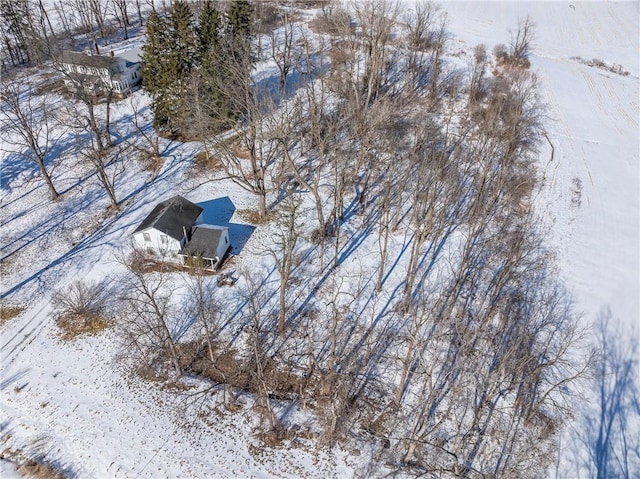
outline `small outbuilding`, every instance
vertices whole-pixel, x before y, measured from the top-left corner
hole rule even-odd
[[[191,228],[188,241],[178,253],[188,263],[194,259],[205,260],[204,266],[216,269],[220,266],[231,246],[227,227],[200,224],[195,225]]]

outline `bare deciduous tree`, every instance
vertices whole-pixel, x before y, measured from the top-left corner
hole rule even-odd
[[[112,0],[112,11],[116,19],[124,31],[124,38],[125,40],[129,39],[129,33],[128,29],[131,24],[130,22],[128,8],[128,0]]]
[[[285,12],[282,27],[278,31],[274,31],[271,36],[271,56],[279,69],[280,77],[280,87],[284,92],[286,85],[287,77],[292,67],[294,66],[297,59],[294,49],[294,42],[295,26],[290,15]]]
[[[428,49],[434,46],[434,26],[440,11],[438,6],[430,1],[422,1],[416,2],[415,10],[404,16],[404,24],[407,30],[407,38],[406,38],[408,54],[406,64],[407,76],[406,80],[409,92],[418,92],[427,84],[429,71],[428,65],[429,61]]]
[[[225,135],[211,139],[213,149],[219,156],[221,162],[229,178],[244,189],[254,194],[258,200],[258,212],[261,218],[265,218],[267,214],[267,195],[272,189],[270,174],[273,170],[278,148],[277,142],[273,138],[273,121],[271,117],[274,110],[273,103],[267,98],[262,98],[259,92],[247,92],[245,107],[247,112],[246,123],[238,127],[231,137]]]
[[[273,237],[274,248],[270,250],[271,255],[274,257],[280,277],[279,296],[278,333],[282,335],[285,331],[288,307],[287,302],[287,293],[290,280],[293,272],[297,265],[297,247],[302,225],[300,217],[301,201],[297,194],[290,187],[281,203],[280,202],[277,223],[277,229]]]
[[[130,143],[134,148],[139,150],[150,156],[153,160],[161,157],[159,137],[152,127],[153,122],[148,107],[140,108],[139,102],[137,97],[131,96],[130,101],[130,105],[133,112],[133,123],[137,132],[142,139],[145,146],[141,146],[137,143]]]
[[[127,268],[127,272],[121,280],[122,290],[120,297],[123,312],[121,324],[128,346],[138,352],[147,365],[151,365],[158,359],[162,360],[168,356],[177,377],[182,374],[176,343],[172,333],[172,323],[175,319],[175,307],[170,300],[172,292],[169,275],[165,272],[161,271],[157,273],[147,274],[132,266],[126,260],[122,260]]]
[[[4,138],[7,143],[27,149],[31,160],[35,162],[48,187],[52,199],[56,199],[59,194],[54,186],[49,172],[45,166],[51,151],[60,135],[55,135],[54,101],[51,95],[44,93],[40,95],[36,94],[34,85],[16,80],[4,82],[0,94],[0,98],[3,102],[1,111],[0,122],[2,129],[6,134]]]
[[[82,152],[83,157],[94,167],[99,183],[108,195],[112,207],[117,208],[119,204],[116,194],[116,180],[126,171],[126,161],[127,153],[123,147],[116,147],[101,150],[93,144]]]
[[[267,422],[269,431],[277,431],[282,427],[278,418],[273,409],[269,396],[271,392],[267,384],[265,370],[270,359],[269,350],[269,321],[270,311],[268,305],[268,296],[264,283],[266,279],[253,273],[243,274],[245,279],[244,290],[241,294],[246,303],[246,308],[244,312],[248,320],[248,341],[251,367],[249,372],[258,394],[257,406]]]
[[[218,301],[213,295],[213,286],[209,277],[204,274],[204,270],[200,270],[196,268],[193,274],[189,275],[187,282],[190,293],[188,307],[193,310],[198,324],[201,325],[204,338],[206,343],[210,361],[214,363],[216,359],[214,352],[212,340],[219,333],[221,326],[221,314]]]
[[[398,1],[386,0],[373,0],[368,2],[354,3],[353,7],[360,31],[360,38],[364,55],[365,69],[362,80],[362,84],[364,93],[363,104],[365,108],[371,105],[372,101],[379,96],[384,85],[385,76],[388,67],[387,62],[389,54],[387,47],[391,37],[391,32],[399,14],[400,7]]]
[[[534,36],[535,24],[529,16],[524,17],[526,18],[519,18],[517,32],[511,34],[510,49],[511,47],[510,53],[511,59],[517,64],[524,66],[528,66],[528,58],[531,52]]]

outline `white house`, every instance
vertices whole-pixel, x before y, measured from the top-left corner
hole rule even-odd
[[[231,247],[230,242],[228,228],[223,226],[218,226],[201,223],[203,209],[181,196],[177,195],[170,199],[160,202],[134,231],[133,238],[135,246],[143,250],[152,252],[167,260],[186,262],[190,258],[198,258],[206,261],[205,265],[214,269],[218,267]]]
[[[182,250],[188,239],[188,234],[193,225],[200,216],[203,210],[202,208],[180,196],[176,195],[170,199],[160,202],[143,221],[133,233],[134,244],[141,249],[149,250],[164,258],[178,260],[178,252]]]
[[[142,49],[136,48],[114,55],[112,51],[110,55],[88,55],[83,53],[68,51],[62,52],[61,63],[66,74],[65,83],[70,90],[75,90],[81,86],[87,91],[98,93],[105,93],[110,91],[120,96],[124,96],[130,93],[134,87],[140,83],[141,79],[140,73]]]

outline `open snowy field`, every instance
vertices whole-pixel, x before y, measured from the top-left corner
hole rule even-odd
[[[450,28],[462,47],[484,43],[490,46],[508,41],[508,31],[513,29],[517,18],[530,15],[535,24],[535,36],[531,60],[532,68],[539,76],[543,101],[548,105],[547,134],[555,149],[553,161],[549,161],[550,148],[544,147],[541,159],[547,184],[546,196],[540,199],[539,209],[546,214],[553,225],[551,244],[557,249],[561,271],[574,295],[578,310],[583,312],[586,321],[592,322],[602,307],[609,306],[614,316],[632,327],[637,327],[640,319],[639,206],[640,191],[639,82],[639,3],[633,2],[445,2],[442,7],[449,12]],[[610,65],[621,65],[629,74],[624,76],[580,63],[574,56],[587,60],[598,59]],[[575,193],[577,181],[581,186],[581,193]]]
[[[166,162],[157,178],[133,164],[119,180],[124,210],[106,219],[101,216],[109,200],[93,180],[65,173],[56,178],[63,192],[82,182],[88,193],[79,200],[52,204],[32,165],[8,165],[9,154],[3,152],[0,211],[2,271],[0,297],[25,305],[21,315],[0,326],[0,450],[12,449],[45,456],[76,477],[350,477],[367,469],[367,451],[310,452],[302,447],[259,450],[250,412],[228,415],[211,408],[199,386],[178,393],[164,391],[162,384],[145,381],[121,367],[114,331],[64,344],[57,337],[49,303],[53,289],[78,278],[98,279],[117,274],[122,268],[113,258],[156,202],[178,193],[197,203],[228,196],[236,211],[229,221],[241,226],[247,222],[237,211],[254,207],[255,198],[228,182],[205,183],[184,174],[200,145],[164,143]],[[640,83],[639,2],[570,3],[566,2],[444,2],[452,35],[449,50],[469,56],[475,44],[506,44],[518,18],[530,15],[537,28],[530,68],[538,74],[543,102],[549,106],[546,131],[550,144],[542,145],[540,159],[545,183],[536,208],[549,224],[549,245],[557,250],[560,270],[586,322],[592,322],[600,310],[606,306],[632,330],[640,319],[640,135],[638,126]],[[265,233],[258,226],[248,237],[238,265],[251,260]],[[113,112],[120,132],[126,133],[131,106],[125,101]],[[576,57],[620,65],[629,75],[623,75],[579,61]],[[135,94],[144,106],[144,94]],[[93,225],[88,236],[83,228]]]

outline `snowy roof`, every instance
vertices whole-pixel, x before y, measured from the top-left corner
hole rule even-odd
[[[131,49],[124,51],[115,55],[117,58],[121,58],[125,60],[130,63],[137,63],[141,62],[141,59],[143,52],[142,48],[136,47]]]
[[[187,245],[178,253],[184,255],[200,257],[211,260],[217,258],[217,250],[223,231],[229,228],[210,225],[199,225],[193,227],[190,239]]]
[[[62,63],[68,64],[89,66],[90,67],[110,69],[113,62],[113,57],[97,55],[88,55],[84,53],[69,51],[62,51]]]
[[[61,61],[66,64],[81,65],[98,68],[103,68],[110,69],[116,59],[120,59],[126,61],[128,65],[135,64],[141,62],[141,57],[143,52],[141,48],[137,47],[119,53],[114,56],[112,51],[110,55],[89,55],[84,53],[71,51],[63,51]]]
[[[134,232],[135,233],[148,229],[153,228],[177,240],[181,240],[184,235],[184,228],[189,229],[204,209],[191,202],[178,194],[170,199],[160,202],[143,221]]]

